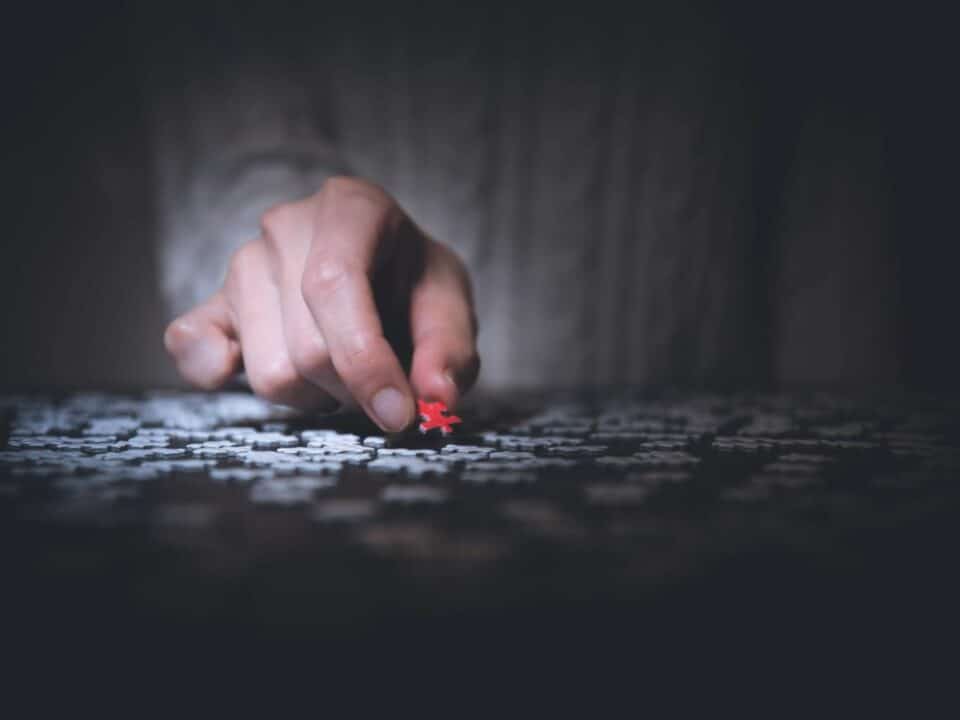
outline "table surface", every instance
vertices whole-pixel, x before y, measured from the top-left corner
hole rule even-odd
[[[7,617],[32,618],[48,627],[53,617],[81,617],[160,627],[239,627],[271,633],[337,633],[387,625],[422,628],[469,617],[471,628],[572,616],[579,624],[639,617],[638,608],[688,608],[708,594],[713,608],[735,613],[759,607],[863,607],[866,601],[879,612],[923,594],[926,611],[949,598],[960,495],[960,416],[950,404],[929,396],[712,395],[620,390],[477,397],[461,410],[464,422],[453,435],[383,437],[357,417],[307,418],[240,393],[200,394],[179,393],[22,395],[0,398],[0,550],[6,571]]]

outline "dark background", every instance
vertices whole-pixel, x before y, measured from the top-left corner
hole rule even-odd
[[[135,3],[18,4],[5,10],[3,50],[4,232],[0,270],[0,326],[2,330],[1,386],[132,386],[175,381],[160,345],[167,316],[158,294],[153,245],[156,231],[149,140],[138,43],[143,41],[142,13]],[[785,169],[796,152],[801,120],[821,112],[844,120],[844,127],[881,135],[883,148],[883,172],[869,180],[885,190],[869,196],[887,204],[880,215],[891,219],[897,293],[879,312],[896,328],[896,382],[915,387],[957,389],[958,346],[954,311],[960,297],[955,279],[957,115],[950,102],[956,93],[953,39],[946,19],[918,4],[885,6],[848,3],[738,3],[702,4],[696,11],[731,35],[747,60],[744,80],[761,100],[752,111],[761,152],[756,160],[765,179],[757,218],[759,229],[754,261],[762,271],[784,261],[763,238],[773,233],[784,199]],[[769,315],[761,306],[754,318],[759,355],[772,353]],[[586,12],[614,26],[624,12],[596,5],[568,14],[573,24]],[[860,248],[849,262],[869,269],[876,260],[868,248]],[[523,8],[528,17],[569,12],[554,5]],[[833,309],[828,301],[815,309],[817,322],[829,326]],[[318,3],[317,16],[334,23],[340,12]],[[378,24],[378,8],[365,6],[364,22]],[[759,372],[761,385],[771,378]]]

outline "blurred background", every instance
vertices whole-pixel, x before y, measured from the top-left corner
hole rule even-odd
[[[635,383],[725,387],[884,385],[956,390],[959,355],[953,312],[960,298],[954,268],[957,145],[953,55],[946,23],[917,4],[903,7],[842,3],[640,2],[627,9],[554,5],[345,9],[319,2],[293,7],[267,2],[34,4],[5,10],[3,143],[5,224],[0,267],[1,385],[5,388],[169,386],[178,383],[160,340],[165,323],[218,286],[231,250],[256,232],[257,217],[269,204],[310,194],[331,172],[352,172],[384,185],[424,228],[462,253],[475,278],[485,382],[489,386]]]

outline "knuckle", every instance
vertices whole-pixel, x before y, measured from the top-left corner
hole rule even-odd
[[[473,285],[467,265],[460,254],[451,246],[432,240],[432,250],[435,254],[435,262],[438,269],[462,294],[469,304],[473,304]]]
[[[321,187],[320,196],[326,200],[341,202],[357,199],[371,201],[380,204],[390,204],[389,195],[379,186],[371,182],[358,178],[347,176],[334,176],[326,180]]]
[[[389,345],[383,336],[364,331],[355,331],[344,338],[343,353],[343,363],[337,368],[345,383],[354,389],[362,392],[366,386],[378,383],[381,377],[387,370],[389,355]]]
[[[272,262],[277,262],[283,257],[282,252],[282,241],[283,236],[274,232],[263,232],[258,241],[265,252]]]
[[[331,258],[321,258],[309,266],[302,277],[301,284],[301,292],[305,300],[312,298],[320,299],[328,297],[336,293],[339,288],[356,272],[345,263]]]
[[[301,341],[294,344],[291,353],[292,363],[299,373],[305,375],[315,375],[326,372],[332,368],[332,364],[330,355],[326,348],[318,341]]]
[[[251,373],[250,382],[255,392],[268,400],[279,402],[289,398],[295,392],[299,382],[299,376],[295,368],[288,358],[280,356],[255,373]]]
[[[326,180],[318,194],[319,206],[324,215],[340,216],[344,214],[351,216],[372,216],[387,224],[395,222],[402,216],[399,207],[388,193],[381,187],[365,180],[348,177],[334,177]]]
[[[283,235],[292,224],[296,222],[297,206],[293,203],[280,203],[267,209],[261,216],[260,221],[260,225],[264,235],[273,238]]]
[[[448,244],[433,240],[434,246],[450,268],[456,271],[466,273],[466,266],[460,254],[452,247]]]
[[[471,278],[469,272],[465,263],[459,255],[453,250],[449,248],[450,258],[450,265],[453,276],[467,298],[472,300],[473,294],[473,290]]]

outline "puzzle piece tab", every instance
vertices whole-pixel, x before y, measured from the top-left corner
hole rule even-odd
[[[432,429],[439,428],[444,436],[452,433],[454,424],[462,422],[461,418],[454,415],[450,415],[447,406],[441,401],[429,402],[422,400],[418,400],[418,411],[423,422],[420,423],[419,428],[420,432],[425,434]]]

